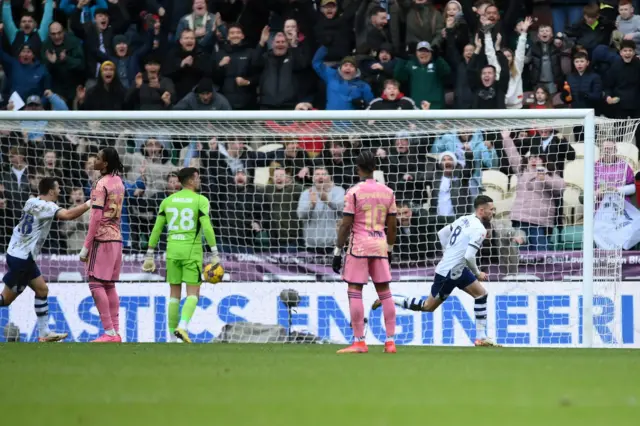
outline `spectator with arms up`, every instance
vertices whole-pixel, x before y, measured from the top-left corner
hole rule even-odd
[[[28,44],[32,49],[35,55],[39,57],[41,53],[41,46],[43,41],[47,38],[50,24],[53,18],[54,0],[46,0],[44,13],[40,27],[36,27],[37,24],[32,14],[28,12],[23,14],[20,20],[20,30],[17,29],[13,20],[12,1],[6,0],[3,5],[2,18],[5,33],[11,45],[13,54],[17,56],[23,45]]]
[[[402,82],[408,82],[410,85],[410,96],[417,104],[422,105],[422,101],[427,101],[430,105],[430,109],[444,109],[445,105],[444,94],[444,81],[451,73],[451,68],[442,57],[433,58],[433,50],[429,42],[423,41],[417,44],[416,56],[407,61],[399,61],[396,65],[394,74],[396,79]]]
[[[41,64],[35,57],[33,50],[30,45],[26,44],[22,46],[17,59],[2,50],[2,43],[0,43],[0,59],[4,68],[8,73],[10,77],[9,92],[16,92],[25,100],[31,95],[42,96],[45,90],[51,88],[51,79],[49,74],[45,65]]]
[[[545,166],[537,148],[532,148],[529,152],[528,159],[521,157],[516,148],[509,131],[503,131],[502,135],[505,151],[508,157],[511,167],[518,178],[511,216],[513,227],[523,231],[527,234],[528,243],[521,249],[545,251],[549,249],[549,240],[556,216],[556,201],[561,198],[565,185],[563,180],[559,175],[549,171]]]
[[[297,73],[305,69],[308,64],[308,59],[304,57],[298,48],[290,48],[285,35],[281,31],[274,36],[271,51],[267,51],[267,44],[270,34],[270,27],[265,27],[262,32],[259,45],[254,54],[253,62],[257,70],[261,70],[260,85],[260,108],[266,110],[272,109],[277,110],[292,110],[298,102],[300,96],[298,92],[299,86]]]
[[[370,87],[367,83],[360,79],[356,61],[354,57],[348,56],[343,58],[338,69],[331,68],[324,63],[327,52],[327,47],[321,46],[316,53],[313,59],[313,66],[317,74],[327,85],[326,93],[327,97],[326,110],[344,110],[363,109],[372,101],[374,97]]]

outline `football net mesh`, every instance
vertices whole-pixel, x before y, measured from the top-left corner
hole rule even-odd
[[[296,340],[309,331],[320,341],[345,342],[352,338],[345,284],[331,271],[331,257],[346,190],[357,181],[354,160],[363,149],[375,151],[379,164],[375,177],[395,190],[399,213],[392,287],[393,294],[427,297],[441,251],[436,232],[463,214],[472,214],[474,197],[482,192],[495,200],[496,214],[479,257],[481,269],[489,273],[489,334],[501,344],[578,346],[581,342],[584,167],[596,167],[594,320],[597,344],[619,344],[627,333],[619,312],[623,252],[636,244],[631,235],[615,233],[625,223],[625,200],[636,198],[629,186],[638,167],[638,151],[633,141],[637,121],[596,120],[597,165],[584,163],[584,133],[580,120],[491,120],[279,121],[165,121],[0,121],[4,170],[0,187],[0,253],[4,253],[25,200],[37,194],[37,184],[43,176],[56,176],[61,183],[60,205],[66,207],[85,202],[98,175],[92,164],[100,147],[114,146],[124,162],[127,193],[122,219],[125,256],[118,290],[121,297],[120,331],[126,341],[166,341],[168,292],[162,258],[167,238],[160,240],[157,274],[142,274],[141,263],[161,200],[180,188],[173,173],[188,165],[201,169],[202,192],[211,201],[211,217],[226,273],[224,282],[216,286],[205,284],[190,330],[196,343],[215,340],[266,341]],[[50,288],[51,327],[69,333],[75,341],[89,341],[101,332],[99,318],[83,276],[83,265],[77,260],[88,226],[89,214],[73,222],[55,222],[38,262]],[[474,338],[473,299],[457,290],[436,313],[414,313],[398,309],[398,342],[402,344],[470,344]],[[17,325],[23,341],[37,338],[31,292],[27,291],[8,309],[0,309],[0,326]],[[384,323],[381,312],[368,310],[367,340],[373,343],[384,341]],[[287,289],[296,306],[291,310],[282,302],[281,291]],[[377,297],[372,287],[364,291],[366,307]],[[254,327],[234,328],[231,324],[256,323]],[[275,330],[257,324],[281,326]]]

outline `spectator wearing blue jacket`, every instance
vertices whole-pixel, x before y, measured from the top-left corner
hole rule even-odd
[[[440,154],[446,152],[451,152],[455,153],[459,164],[465,165],[465,153],[473,152],[472,176],[469,182],[470,195],[474,196],[479,195],[482,184],[482,169],[497,168],[499,164],[498,155],[496,149],[490,141],[485,141],[483,135],[482,131],[478,130],[472,133],[470,132],[455,132],[444,135],[436,139],[431,149],[431,154]]]
[[[36,95],[41,96],[45,90],[51,88],[51,79],[46,67],[37,60],[31,46],[27,44],[23,45],[19,52],[17,59],[2,50],[2,46],[0,42],[0,61],[10,77],[9,86],[9,94],[16,92],[25,100],[31,95]]]
[[[327,47],[321,46],[314,56],[312,64],[314,69],[318,75],[326,84],[326,93],[327,99],[326,110],[345,110],[364,109],[374,98],[371,88],[367,83],[360,79],[360,74],[354,57],[346,57],[341,61],[340,66],[336,69],[327,66],[323,61],[327,54]]]
[[[589,61],[586,53],[582,52],[576,52],[573,58],[574,71],[566,77],[570,88],[570,93],[563,90],[562,95],[562,99],[573,108],[599,108],[602,104],[602,94],[603,90],[602,81],[599,75],[589,69]]]
[[[109,56],[111,60],[116,66],[116,71],[123,86],[127,89],[135,86],[135,77],[140,71],[140,65],[142,58],[146,56],[151,50],[154,37],[153,30],[150,30],[147,34],[143,45],[134,51],[131,48],[130,43],[125,35],[117,35],[113,37],[113,45],[114,55]]]
[[[81,24],[94,22],[95,11],[99,9],[107,9],[108,5],[107,0],[96,0],[93,2],[89,0],[62,0],[59,7],[69,18],[77,9],[81,10]]]
[[[40,58],[42,42],[48,37],[49,27],[53,19],[53,8],[54,10],[53,0],[47,0],[41,22],[38,29],[37,24],[32,14],[27,12],[22,15],[20,19],[20,30],[16,26],[13,19],[12,1],[5,1],[3,5],[2,18],[4,25],[4,30],[8,40],[11,45],[13,55],[17,56],[21,48],[26,44],[30,45],[36,56]]]

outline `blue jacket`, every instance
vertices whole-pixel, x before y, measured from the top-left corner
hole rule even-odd
[[[595,108],[601,105],[603,94],[603,88],[602,81],[599,75],[589,70],[587,70],[581,77],[578,72],[573,72],[567,76],[567,81],[570,87],[572,100],[570,104],[572,108]]]
[[[119,58],[115,53],[109,55],[109,59],[116,65],[117,73],[123,86],[128,89],[135,85],[135,78],[139,71],[142,60],[152,49],[154,37],[153,30],[149,30],[145,35],[144,44],[132,52],[131,49],[131,44],[129,44],[129,51],[127,56],[123,58]],[[125,68],[123,73],[121,68]],[[126,80],[122,78],[126,75]],[[115,46],[113,46],[114,52],[115,50]]]
[[[472,177],[480,178],[482,175],[482,169],[498,168],[498,156],[495,147],[488,149],[484,142],[483,134],[479,130],[474,133],[468,141],[473,153],[473,158]],[[459,151],[463,150],[462,143],[457,133],[449,133],[437,138],[431,149],[431,154],[438,154],[449,151],[455,153],[458,160],[464,159],[464,154],[459,155]]]
[[[94,19],[96,9],[108,9],[108,4],[106,0],[96,0],[94,6],[86,6],[83,8],[83,12],[88,12],[93,22]],[[70,16],[74,13],[77,8],[77,1],[72,2],[72,0],[62,0],[59,7],[66,15]],[[86,21],[82,21],[83,23]]]
[[[326,66],[323,61],[327,53],[326,47],[322,46],[318,50],[314,56],[312,63],[314,69],[320,78],[323,79],[327,86],[326,92],[327,98],[326,110],[351,110],[355,109],[352,101],[364,101],[364,105],[368,105],[374,98],[373,94],[369,85],[358,77],[359,75],[352,80],[347,81],[342,78],[339,70]]]
[[[31,95],[35,95],[42,96],[44,91],[51,88],[51,79],[46,67],[37,60],[32,64],[21,64],[18,59],[5,52],[0,44],[0,60],[8,75],[10,83],[9,88],[9,94],[16,92],[26,101],[27,97]]]

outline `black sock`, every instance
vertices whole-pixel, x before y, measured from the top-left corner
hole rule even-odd
[[[422,311],[423,303],[424,303],[422,299],[414,298],[412,298],[408,305],[407,309],[414,311]]]

